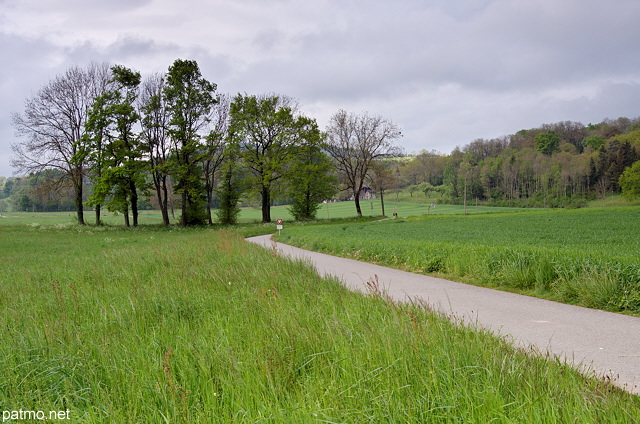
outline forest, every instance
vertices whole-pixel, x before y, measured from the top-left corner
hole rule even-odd
[[[597,124],[566,121],[553,123],[492,139],[477,139],[447,154],[426,150],[408,155],[395,142],[403,135],[394,123],[381,117],[337,111],[324,132],[319,129],[316,120],[303,114],[300,103],[285,95],[218,94],[216,85],[202,76],[196,61],[176,60],[166,73],[146,76],[120,65],[92,64],[86,68],[74,67],[56,77],[25,101],[25,111],[12,115],[13,125],[21,140],[13,144],[12,164],[24,177],[0,178],[0,211],[76,211],[79,224],[85,224],[84,211],[93,211],[98,225],[103,209],[122,214],[125,225],[137,225],[137,214],[140,209],[159,209],[167,226],[178,210],[181,225],[213,223],[212,209],[216,211],[219,223],[234,223],[240,206],[260,206],[263,222],[271,222],[270,206],[288,204],[297,219],[313,219],[321,201],[355,199],[357,214],[361,214],[358,200],[364,189],[381,198],[387,192],[404,192],[416,199],[433,199],[441,203],[531,207],[581,207],[593,199],[620,192],[630,199],[639,196],[640,165],[633,166],[640,158],[640,118],[606,119]]]
[[[581,207],[589,200],[609,194],[621,192],[620,176],[640,158],[640,119],[619,118],[615,120],[606,119],[597,124],[585,124],[568,121],[542,125],[538,128],[521,130],[514,134],[494,139],[477,139],[447,155],[424,151],[399,165],[397,173],[404,187],[413,192],[437,192],[449,202],[460,203],[467,199],[494,206],[555,207]],[[629,186],[627,193],[633,197],[632,190]]]

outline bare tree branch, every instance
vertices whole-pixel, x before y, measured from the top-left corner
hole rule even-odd
[[[359,115],[341,110],[332,116],[327,129],[327,150],[333,158],[337,168],[343,178],[347,188],[352,190],[355,201],[358,216],[362,215],[359,200],[360,192],[369,173],[372,162],[381,157],[397,155],[402,153],[402,149],[394,144],[394,141],[402,136],[400,131],[396,124],[379,116],[371,116],[366,113]]]
[[[88,114],[95,97],[106,89],[110,78],[109,65],[105,63],[99,64],[94,63],[85,68],[71,67],[62,75],[57,76],[25,102],[24,113],[12,113],[12,122],[17,136],[23,138],[24,142],[12,144],[13,156],[10,163],[20,173],[33,173],[47,169],[58,169],[72,182],[76,192],[76,205],[79,223],[84,225],[82,198],[83,181],[87,152],[82,141]]]

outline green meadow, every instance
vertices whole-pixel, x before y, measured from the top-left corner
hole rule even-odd
[[[75,212],[4,212],[0,220],[0,225],[29,224],[73,224],[77,222]],[[418,203],[407,201],[385,201],[385,212],[386,216],[393,216],[395,206],[398,216],[403,217],[423,215],[435,215],[458,214],[463,213],[463,205],[438,205],[434,208],[429,208],[428,204]],[[319,205],[317,216],[318,220],[327,220],[349,218],[356,216],[356,212],[353,200]],[[261,221],[262,217],[260,208],[250,207],[243,207],[239,215],[239,223],[253,223]],[[361,206],[364,217],[376,217],[383,218],[379,199],[371,201],[362,201]],[[162,224],[162,218],[159,211],[151,210],[142,210],[140,214],[140,225]],[[528,209],[516,208],[501,208],[482,206],[468,206],[468,214],[505,212],[512,211],[524,211]],[[271,208],[271,220],[282,219],[291,222],[293,219],[288,206],[275,206]],[[103,211],[101,220],[107,225],[122,226],[124,220],[122,216],[116,215]],[[94,211],[84,211],[85,221],[89,224],[95,224]],[[171,218],[172,223],[179,224],[180,211],[176,210],[175,216]],[[213,214],[214,222],[216,218],[214,209]]]
[[[448,423],[581,422],[634,423],[640,416],[640,399],[612,386],[605,379],[586,377],[558,360],[533,352],[513,349],[505,341],[487,333],[452,322],[418,304],[391,303],[372,282],[369,296],[350,292],[333,279],[321,279],[308,265],[278,257],[274,252],[246,243],[238,232],[144,226],[137,228],[41,225],[0,225],[0,329],[0,401],[3,411],[31,410],[36,411],[68,410],[71,423],[298,423],[381,423]]]
[[[640,207],[618,207],[569,210],[549,210],[513,213],[441,216],[437,215],[370,223],[336,224],[322,227],[302,226],[288,228],[278,239],[284,243],[423,273],[433,273],[459,280],[596,308],[640,314]]]

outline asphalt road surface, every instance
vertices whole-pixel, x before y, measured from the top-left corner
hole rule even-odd
[[[428,303],[435,309],[462,320],[488,329],[501,336],[505,336],[518,346],[530,347],[562,357],[582,369],[596,372],[600,376],[611,379],[613,383],[635,394],[640,394],[640,318],[559,303],[455,282],[305,250],[272,241],[269,236],[258,236],[246,240],[276,250],[282,255],[308,260],[321,275],[334,275],[341,279],[348,289],[366,291],[365,283],[377,277],[379,283],[393,299],[401,301],[420,298]]]

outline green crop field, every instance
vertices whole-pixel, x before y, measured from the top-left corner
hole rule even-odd
[[[640,399],[610,385],[606,380],[583,377],[564,363],[510,347],[507,343],[487,333],[455,324],[416,305],[392,304],[374,290],[367,296],[346,291],[336,280],[319,278],[307,265],[278,257],[275,253],[247,243],[236,233],[209,229],[92,227],[41,225],[0,225],[0,329],[0,404],[5,414],[14,411],[69,411],[70,423],[256,423],[360,422],[445,423],[579,422],[634,423],[640,416]]]
[[[303,226],[289,228],[280,236],[279,241],[307,248],[420,272],[437,273],[459,280],[512,290],[596,308],[640,314],[640,207],[622,207],[572,210],[553,210],[503,214],[434,216],[372,223],[338,224],[323,227]]]

